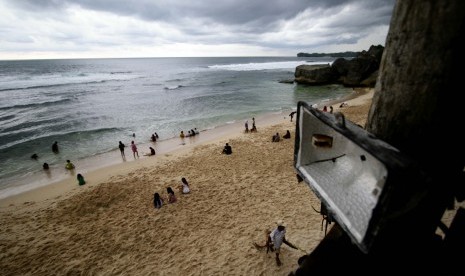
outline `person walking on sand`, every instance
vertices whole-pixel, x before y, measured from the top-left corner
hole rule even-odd
[[[245,133],[248,133],[249,131],[248,122],[246,119],[245,126]]]
[[[121,154],[122,158],[125,159],[125,155],[124,150],[125,146],[120,140],[119,143],[119,147]]]
[[[298,248],[286,240],[285,236],[286,232],[285,226],[283,222],[281,220],[277,221],[277,227],[271,232],[269,236],[271,238],[267,241],[272,244],[272,251],[274,251],[276,255],[276,264],[280,267],[282,263],[279,257],[281,245],[284,243],[292,248],[297,249],[299,249]]]
[[[290,118],[290,122],[294,121],[293,120],[293,116],[298,112],[294,111],[289,114]]]
[[[131,141],[131,147],[133,154],[135,160],[136,158],[136,154],[138,159],[139,158],[137,146],[135,145],[134,141]]]

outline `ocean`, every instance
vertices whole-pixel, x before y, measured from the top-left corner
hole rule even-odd
[[[321,64],[334,62],[334,58],[264,57],[210,57],[206,58],[136,58],[0,61],[0,199],[33,188],[32,184],[43,173],[42,164],[47,161],[51,169],[63,168],[67,160],[83,160],[117,150],[119,140],[129,145],[134,136],[141,141],[148,141],[155,131],[161,141],[179,136],[180,131],[196,128],[203,131],[266,114],[296,109],[299,100],[315,103],[347,96],[353,90],[339,85],[311,86],[283,83],[279,81],[293,79],[296,66],[303,64]],[[59,143],[60,153],[55,155],[50,148],[55,140]],[[30,158],[33,153],[40,157],[36,160]]]

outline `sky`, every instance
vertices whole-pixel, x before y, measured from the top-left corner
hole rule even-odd
[[[384,45],[388,31],[395,0],[0,0],[0,60],[24,59],[87,58],[158,57],[256,56],[296,56],[298,52],[313,53],[327,53],[368,50],[371,45]]]

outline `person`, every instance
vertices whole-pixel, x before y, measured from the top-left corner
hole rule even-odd
[[[333,113],[333,107],[332,106],[328,107],[330,108],[330,113]]]
[[[31,154],[31,159],[37,160],[38,158],[38,156],[35,152],[32,156]]]
[[[245,133],[248,133],[249,131],[248,125],[248,121],[246,119],[245,126]]]
[[[137,146],[135,144],[133,140],[131,143],[131,148],[133,152],[134,159],[136,158],[136,154],[138,159],[139,158]]]
[[[199,134],[199,130],[196,129],[198,128],[194,128],[195,134]]]
[[[66,160],[67,163],[66,163],[65,167],[66,169],[71,170],[75,168],[74,164],[73,163],[72,164],[70,160]]]
[[[255,118],[252,118],[252,127],[250,131],[251,132],[256,132],[257,130],[255,122]]]
[[[85,184],[86,184],[86,183],[82,174],[77,174],[78,185],[79,184],[81,186]]]
[[[144,155],[147,156],[151,156],[155,155],[155,151],[154,148],[150,147],[149,146],[150,151],[151,152]]]
[[[167,187],[168,198],[167,202],[168,200],[168,203],[174,203],[178,200],[177,199],[175,195],[174,192],[171,187]]]
[[[326,104],[323,108],[323,112],[327,112],[327,107]]]
[[[48,163],[43,163],[43,169],[45,170],[49,170],[49,166]]]
[[[125,146],[120,140],[119,142],[119,147],[121,154],[121,155],[124,160],[125,156],[124,150]]]
[[[192,128],[191,130],[191,136],[195,136],[196,134],[194,130]]]
[[[134,139],[136,137],[135,133],[133,133],[132,136]]]
[[[272,136],[272,142],[279,142],[280,140],[280,136],[278,132],[276,134]]]
[[[290,131],[288,130],[287,130],[285,135],[282,137],[285,139],[290,139],[291,137]]]
[[[158,192],[154,193],[154,197],[153,201],[154,207],[158,209],[162,207],[163,203],[163,201],[160,196]]]
[[[340,104],[339,108],[341,108],[349,105],[345,102],[344,102]]]
[[[223,154],[227,154],[228,155],[232,154],[232,150],[231,146],[227,143],[226,143],[222,152]]]
[[[151,140],[152,142],[156,142],[156,138],[155,134],[152,134],[151,136]]]
[[[55,141],[52,146],[52,150],[55,154],[59,153],[58,144],[58,143],[59,142]]]
[[[190,188],[189,184],[184,176],[181,180],[182,182],[179,188],[179,189],[181,193],[186,194],[190,193]]]
[[[155,132],[154,134],[157,140],[158,138],[159,140],[159,135]]]
[[[291,248],[298,249],[297,247],[292,244],[288,241],[287,241],[285,237],[286,231],[284,223],[280,220],[278,221],[277,222],[277,227],[270,233],[268,243],[272,245],[272,251],[274,251],[276,255],[276,262],[278,266],[281,266],[281,261],[279,257],[281,245],[284,243],[291,247]]]
[[[184,138],[185,136],[184,132],[182,130],[180,133],[180,138]]]
[[[296,111],[294,111],[289,114],[290,118],[291,123],[293,119],[293,117],[296,113]]]

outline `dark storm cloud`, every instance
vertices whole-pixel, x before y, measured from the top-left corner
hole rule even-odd
[[[71,51],[89,52],[102,51],[106,52],[119,51],[124,48],[130,53],[135,49],[146,51],[147,55],[158,55],[170,52],[176,53],[185,49],[194,55],[198,49],[200,55],[209,54],[211,50],[222,49],[215,54],[243,54],[284,55],[290,55],[302,51],[324,51],[333,49],[350,50],[364,50],[372,44],[384,44],[395,0],[149,0],[14,0],[0,0],[0,49],[5,53],[14,52],[18,49],[27,49],[31,52],[45,52],[58,49],[62,52]]]

